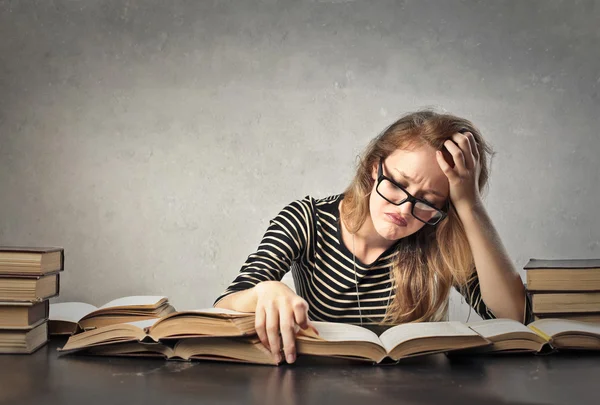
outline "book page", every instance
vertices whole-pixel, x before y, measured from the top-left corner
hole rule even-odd
[[[154,325],[160,318],[155,318],[153,319],[142,320],[140,321],[128,322],[127,324],[135,326],[143,330],[145,330],[150,327]]]
[[[467,323],[467,326],[486,338],[498,336],[514,332],[534,333],[528,327],[517,321],[509,319],[492,319],[490,320],[484,320],[475,322]]]
[[[254,315],[254,312],[241,312],[233,310],[223,308],[219,308],[209,307],[211,308],[197,309],[186,311],[179,311],[182,312],[194,312],[201,313],[216,314],[239,315],[246,316],[250,315]]]
[[[401,343],[418,338],[435,337],[442,336],[446,337],[453,336],[480,336],[476,332],[472,330],[466,325],[456,321],[450,321],[448,322],[424,322],[403,324],[392,327],[381,334],[380,339],[385,349],[389,352]]]
[[[549,336],[553,336],[562,332],[585,332],[600,335],[600,324],[596,324],[587,322],[581,322],[572,320],[548,318],[549,319],[540,319],[528,325],[539,330]]]
[[[381,346],[381,342],[378,336],[373,332],[365,328],[355,325],[350,324],[336,323],[316,321],[312,321],[312,323],[317,330],[320,337],[327,341],[356,341],[363,342],[361,341],[371,342],[380,346]]]
[[[157,304],[160,300],[168,298],[165,296],[130,296],[116,299],[107,303],[98,309],[104,309],[113,307],[130,306],[140,306],[144,305],[149,306],[153,306]]]
[[[51,303],[49,309],[49,320],[62,321],[77,323],[86,315],[98,309],[95,306],[81,302],[66,302],[64,303]]]

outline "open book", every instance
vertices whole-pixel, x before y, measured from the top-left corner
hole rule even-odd
[[[108,345],[91,346],[85,350],[86,354],[105,356],[162,357],[166,359],[197,360],[205,360],[274,365],[278,364],[274,359],[271,353],[260,341],[256,336],[231,338],[221,337],[201,337],[182,339],[171,344],[161,343],[127,342]]]
[[[430,322],[401,324],[388,329],[379,336],[370,330],[356,325],[325,322],[312,322],[320,334],[316,335],[309,330],[301,330],[297,337],[297,350],[299,354],[333,357],[339,357],[370,361],[377,363],[387,360],[397,361],[401,359],[416,356],[462,349],[486,346],[491,343],[461,322],[452,321],[448,322]]]
[[[95,346],[127,342],[152,342],[156,343],[162,340],[211,336],[215,337],[240,336],[253,335],[255,331],[254,324],[254,313],[244,313],[218,308],[209,308],[201,310],[176,312],[159,319],[153,319],[142,321],[110,325],[96,329],[89,330],[70,336],[67,342],[61,351],[73,351],[80,350]]]
[[[526,326],[516,321],[508,319],[494,319],[470,323],[468,324],[470,328],[492,342],[492,345],[484,347],[459,351],[455,354],[476,353],[523,352],[549,352],[556,349],[577,349],[600,350],[600,325],[561,319],[544,319],[533,322]]]
[[[600,324],[596,324],[571,320],[547,318],[549,319],[541,319],[531,323],[528,326],[537,333],[548,340],[550,345],[556,349],[600,350]]]
[[[473,330],[492,342],[492,345],[480,348],[472,349],[468,349],[469,352],[541,352],[548,344],[549,339],[545,336],[540,334],[533,328],[528,327],[521,323],[510,319],[493,319],[469,323],[468,326]]]
[[[90,304],[79,302],[71,302],[51,304],[49,312],[49,334],[54,335],[71,335],[79,329],[84,330],[122,323],[161,318],[176,311],[168,302],[168,297],[160,296],[130,296],[114,300],[98,308]]]

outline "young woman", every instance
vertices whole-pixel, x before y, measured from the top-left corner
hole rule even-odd
[[[308,328],[312,320],[378,325],[420,321],[435,321],[445,319],[450,288],[455,287],[482,318],[510,318],[526,323],[531,320],[531,311],[520,276],[515,270],[483,205],[480,192],[488,184],[488,161],[492,151],[471,121],[454,116],[427,111],[419,111],[401,118],[370,142],[360,161],[355,177],[343,194],[317,199],[308,196],[288,205],[271,221],[257,251],[249,256],[235,280],[215,302],[216,307],[256,313],[256,330],[260,339],[279,362],[282,348],[288,363],[295,361],[295,327]],[[279,281],[291,269],[298,294]]]

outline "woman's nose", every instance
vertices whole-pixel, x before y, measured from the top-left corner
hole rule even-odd
[[[401,215],[405,217],[412,214],[412,202],[408,201],[406,201],[398,207]]]

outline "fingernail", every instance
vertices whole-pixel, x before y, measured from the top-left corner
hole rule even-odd
[[[286,357],[287,363],[291,363],[290,364],[294,362],[295,360],[295,356],[291,354],[288,354]]]

